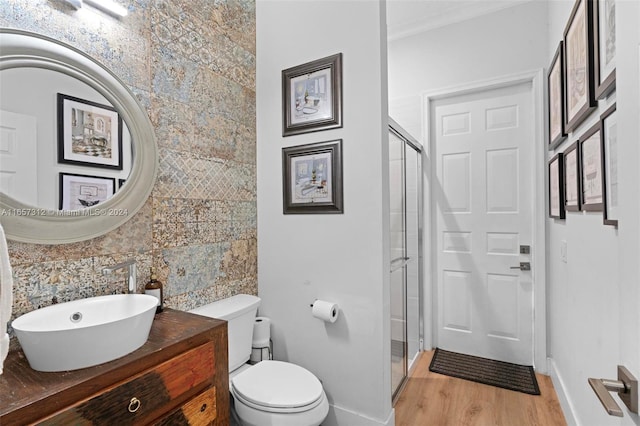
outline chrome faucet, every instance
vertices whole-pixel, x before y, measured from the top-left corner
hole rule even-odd
[[[128,276],[127,280],[128,288],[128,293],[132,294],[136,292],[137,285],[136,284],[136,263],[135,259],[130,259],[123,262],[102,269],[103,275],[109,275],[113,272],[119,269],[128,268]]]

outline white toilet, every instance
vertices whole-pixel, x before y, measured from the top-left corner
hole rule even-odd
[[[205,305],[190,311],[196,314],[221,319],[228,320],[229,385],[238,417],[247,426],[318,426],[327,416],[329,409],[328,400],[320,382],[312,373],[302,367],[291,363],[271,360],[263,361],[254,365],[246,364],[250,357],[254,322],[260,302],[260,297],[241,294]]]

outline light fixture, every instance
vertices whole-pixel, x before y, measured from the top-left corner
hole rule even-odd
[[[76,10],[81,8],[82,6],[82,0],[65,0],[66,2],[67,3],[71,5]]]
[[[122,17],[126,16],[128,13],[127,9],[112,0],[83,0],[87,2],[86,3],[90,4],[95,7],[116,15]]]
[[[84,0],[86,3],[91,5],[108,13],[116,15],[120,17],[124,17],[128,14],[128,10],[124,7],[118,4],[113,0]],[[83,7],[83,0],[64,0],[69,4],[77,10]]]

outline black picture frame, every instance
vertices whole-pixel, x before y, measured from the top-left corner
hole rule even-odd
[[[581,193],[579,143],[576,141],[568,147],[565,150],[563,154],[564,178],[564,191],[565,211],[580,211],[581,207]]]
[[[282,74],[283,136],[287,136],[342,127],[342,52],[324,58],[283,70]]]
[[[321,214],[326,213],[343,214],[343,181],[342,158],[342,139],[282,148],[283,173],[283,214]]]
[[[565,131],[570,132],[577,128],[590,114],[597,106],[595,95],[593,73],[594,66],[593,53],[593,2],[589,0],[576,0],[566,27],[564,31],[563,47],[564,53],[564,91],[565,113]]]
[[[598,100],[605,98],[615,90],[616,84],[616,40],[615,33],[616,29],[615,8],[616,0],[593,0],[593,25],[594,33],[593,37],[594,59],[594,76],[595,96]]]
[[[602,155],[603,199],[604,203],[603,212],[603,224],[618,227],[619,202],[618,173],[618,155],[617,140],[618,138],[616,113],[616,104],[613,104],[600,116],[602,145]]]
[[[111,106],[98,103],[64,94],[58,93],[57,98],[58,154],[58,163],[119,170],[123,169],[123,121],[116,109]]]
[[[116,178],[69,173],[59,173],[59,210],[76,210],[93,207],[109,199],[116,191]]]
[[[563,41],[560,41],[550,65],[547,76],[548,88],[548,116],[549,126],[548,131],[549,149],[552,150],[561,144],[566,138],[565,124],[564,81],[563,74],[564,66]]]
[[[585,211],[595,211],[599,212],[603,211],[604,202],[602,150],[601,129],[599,121],[591,127],[579,138],[580,152],[580,162],[581,208]]]
[[[564,157],[563,153],[558,153],[548,162],[549,180],[549,217],[556,219],[566,219],[564,192]]]

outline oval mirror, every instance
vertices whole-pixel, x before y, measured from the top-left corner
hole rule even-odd
[[[24,242],[44,244],[70,243],[90,239],[106,233],[120,226],[128,220],[143,206],[152,190],[158,168],[157,147],[151,122],[135,96],[116,75],[81,51],[48,37],[18,30],[0,29],[0,157],[0,217],[7,238]]]

